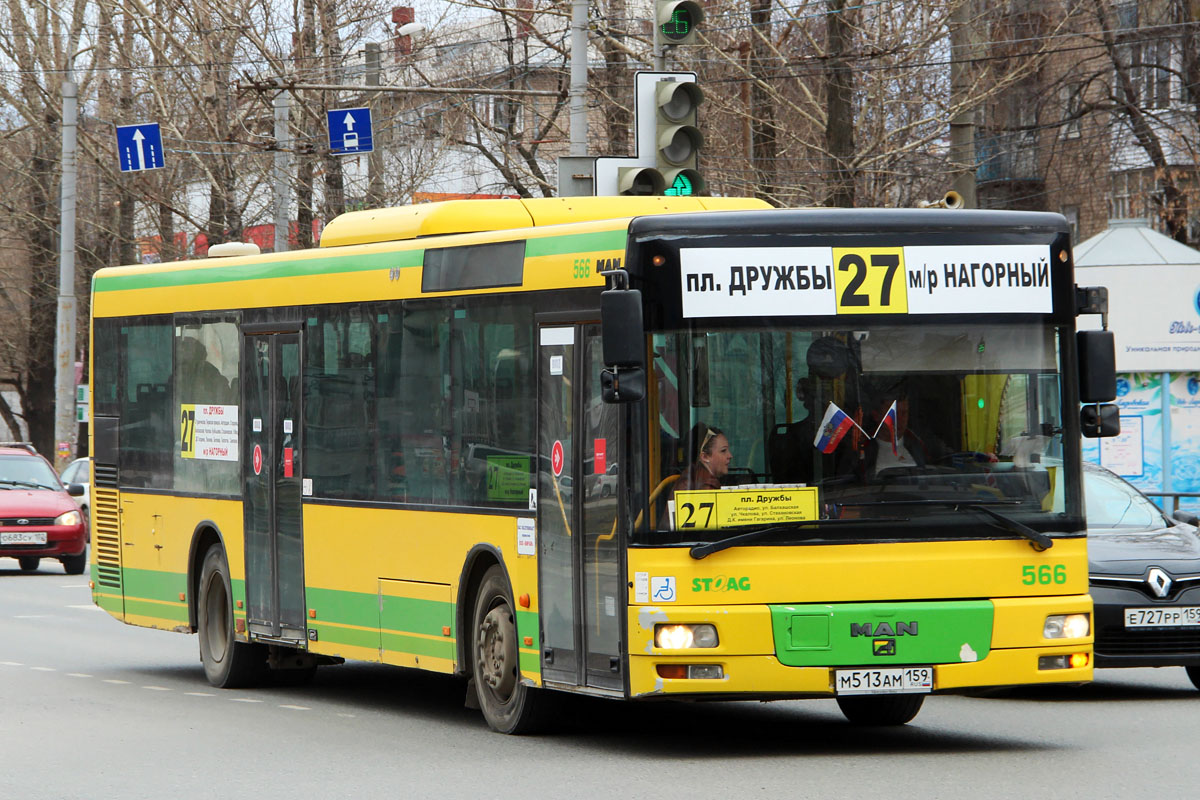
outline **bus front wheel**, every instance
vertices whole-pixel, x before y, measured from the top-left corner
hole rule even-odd
[[[914,718],[923,706],[924,694],[898,694],[896,695],[882,695],[837,697],[837,702],[843,714],[851,724],[865,726],[893,726],[906,724]]]
[[[475,599],[472,628],[473,646],[473,681],[477,694],[479,706],[489,727],[501,733],[518,734],[532,732],[540,722],[539,706],[544,705],[543,692],[522,682],[520,677],[519,652],[515,615],[502,568],[494,564],[484,575]]]
[[[261,644],[241,642],[235,640],[231,583],[228,564],[221,545],[212,545],[206,554],[201,566],[197,612],[200,656],[206,676],[211,685],[220,688],[239,688],[252,685],[262,678],[266,670],[267,647]]]

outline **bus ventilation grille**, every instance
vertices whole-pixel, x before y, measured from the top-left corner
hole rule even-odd
[[[115,489],[103,488],[97,485],[92,488],[92,505],[91,512],[94,522],[94,539],[93,543],[96,553],[97,574],[93,576],[97,584],[118,590],[122,589],[121,554],[120,549],[121,539],[118,506],[118,493]]]

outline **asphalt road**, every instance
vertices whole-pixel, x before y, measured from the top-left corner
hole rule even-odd
[[[207,686],[199,663],[195,637],[125,626],[91,606],[86,577],[66,576],[55,562],[25,576],[10,559],[0,561],[0,796],[16,799],[361,798],[733,798],[750,797],[960,798],[1015,797],[1030,800],[1088,797],[1172,798],[1194,796],[1200,781],[1200,696],[1180,669],[1103,671],[1090,687],[1009,692],[989,697],[931,697],[913,724],[892,730],[849,727],[832,701],[704,704],[633,704],[570,698],[553,733],[535,737],[506,737],[489,732],[477,712],[463,708],[464,685],[448,678],[364,663],[322,668],[310,687],[222,691]]]

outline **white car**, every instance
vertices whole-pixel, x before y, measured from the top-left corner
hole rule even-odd
[[[78,484],[84,487],[83,494],[75,498],[84,514],[85,523],[89,516],[90,506],[90,459],[85,457],[74,460],[64,470],[61,475],[61,480],[65,485]]]

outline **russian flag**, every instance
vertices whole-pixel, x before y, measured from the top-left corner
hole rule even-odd
[[[857,425],[853,419],[833,403],[830,403],[818,427],[817,435],[814,441],[814,446],[823,453],[832,453],[849,430]]]
[[[889,429],[890,435],[891,447],[894,454],[898,455],[897,438],[896,425],[897,427],[897,401],[893,401],[880,423],[871,439],[876,439],[885,426]]]

